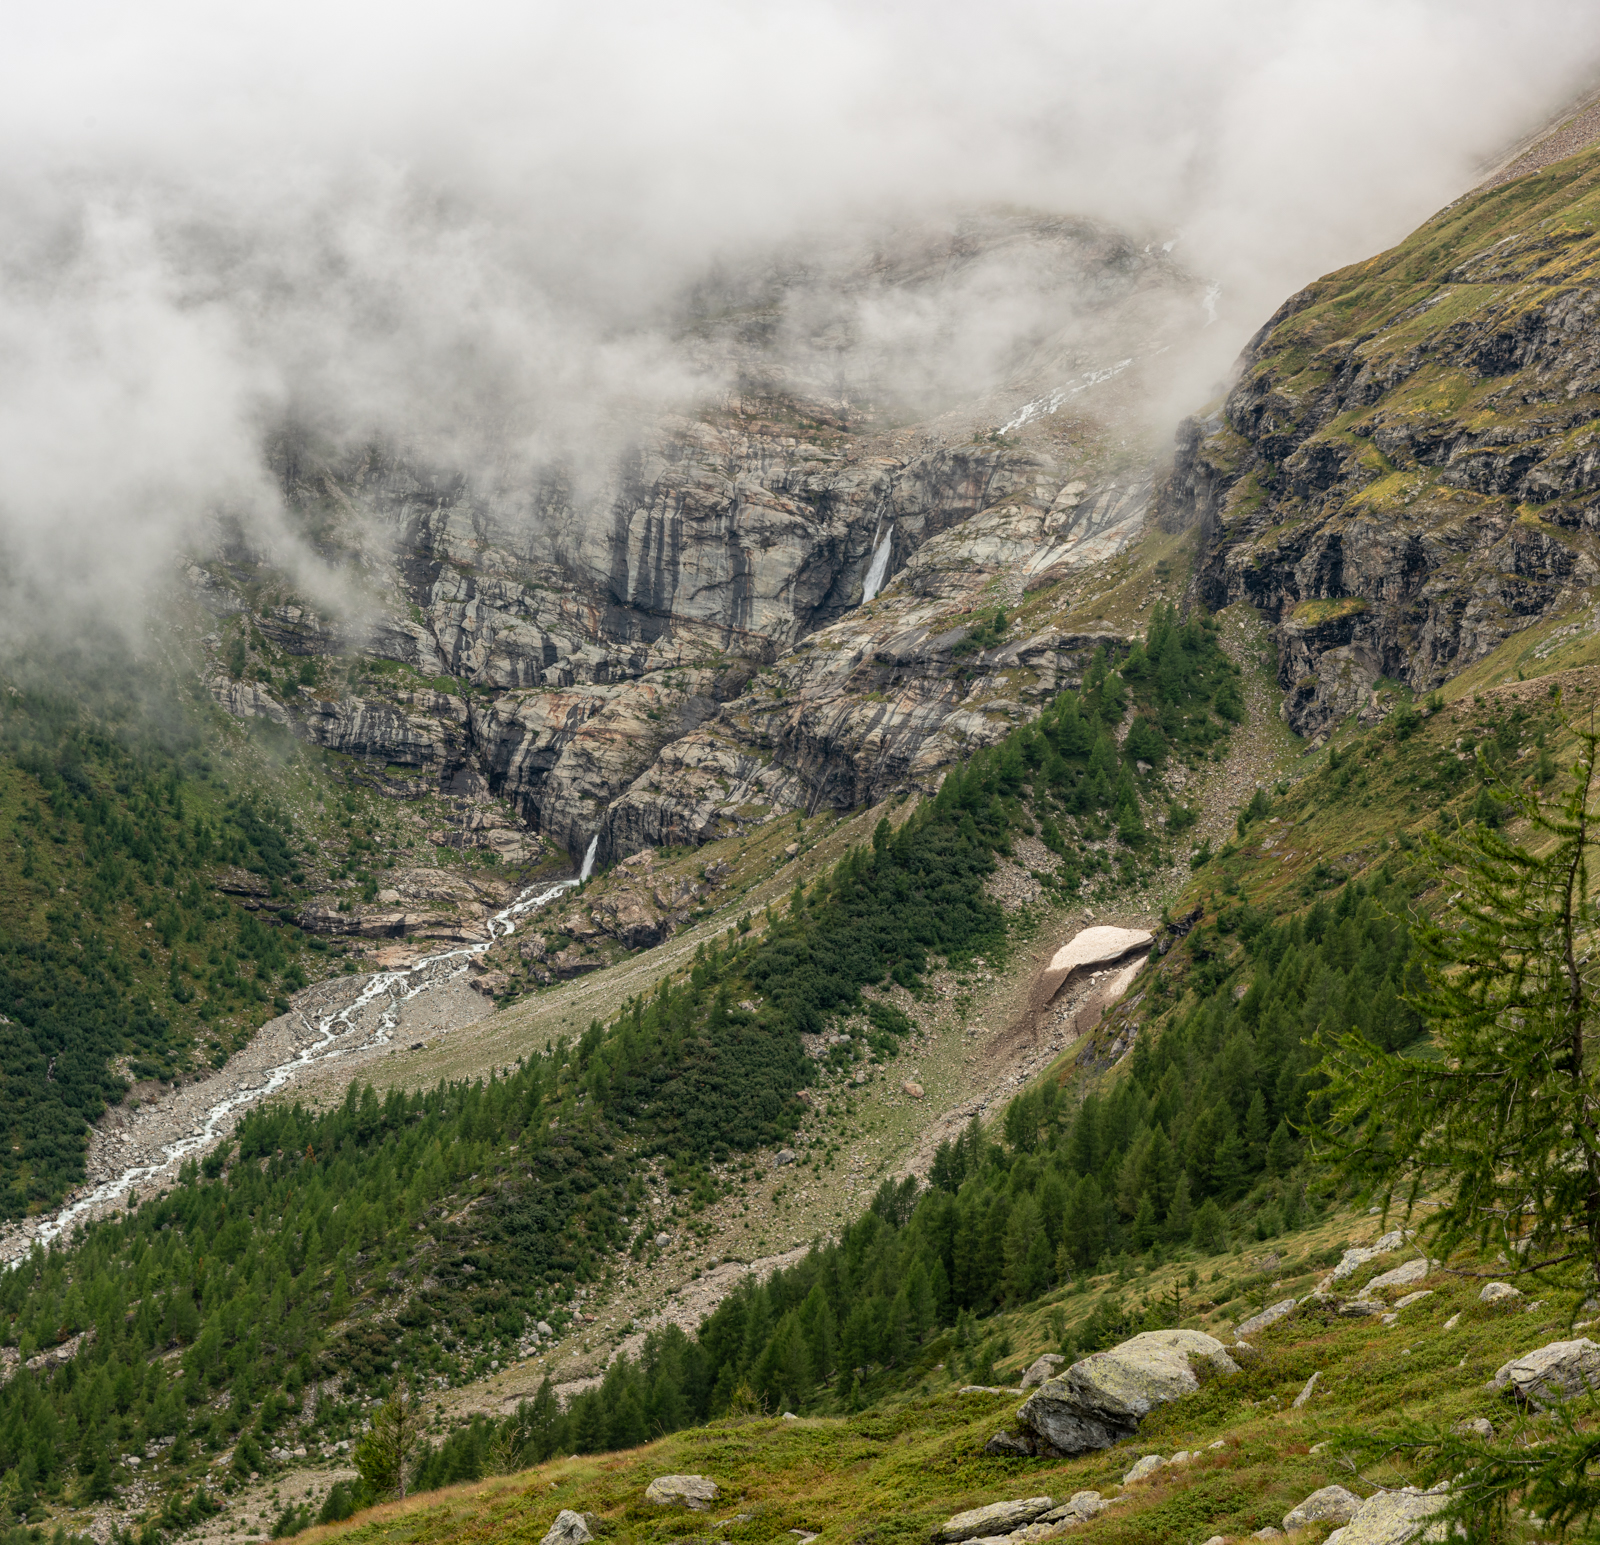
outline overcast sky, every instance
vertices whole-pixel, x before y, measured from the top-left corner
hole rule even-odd
[[[988,3],[568,6],[484,3],[72,3],[10,8],[0,85],[0,560],[35,585],[71,584],[97,604],[120,604],[223,504],[273,532],[277,500],[260,462],[263,432],[291,409],[339,434],[386,432],[448,454],[489,422],[527,457],[580,453],[602,422],[703,388],[654,321],[698,273],[860,222],[1009,204],[1086,214],[1175,243],[1174,256],[1222,291],[1217,350],[1231,353],[1286,294],[1319,273],[1382,248],[1469,186],[1480,162],[1570,98],[1600,59],[1594,6],[1555,0],[1245,0],[1235,3],[992,0]]]

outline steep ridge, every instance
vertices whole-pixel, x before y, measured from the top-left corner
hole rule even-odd
[[[1589,150],[1532,175],[1459,200],[1395,250],[1323,279],[1286,303],[1249,346],[1239,380],[1216,415],[1188,425],[1160,505],[1164,521],[1198,525],[1205,545],[1196,592],[1211,607],[1246,598],[1274,621],[1287,720],[1301,734],[1317,734],[1369,702],[1374,687],[1387,680],[1425,694],[1489,653],[1511,634],[1574,608],[1595,582],[1596,256],[1595,216],[1600,207],[1600,152]]]

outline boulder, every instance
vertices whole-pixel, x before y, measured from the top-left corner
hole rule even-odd
[[[540,1545],[585,1545],[594,1538],[585,1515],[564,1509],[558,1513],[553,1524],[541,1540]]]
[[[1371,1247],[1353,1247],[1345,1251],[1339,1262],[1319,1287],[1319,1291],[1351,1275],[1363,1265],[1380,1255],[1400,1249],[1405,1244],[1405,1233],[1397,1229],[1380,1237]]]
[[[1252,1540],[1269,1541],[1283,1538],[1282,1532],[1272,1525],[1268,1525],[1255,1531],[1249,1536]]]
[[[1419,1281],[1426,1277],[1430,1269],[1429,1262],[1425,1259],[1417,1259],[1408,1262],[1371,1280],[1363,1291],[1369,1294],[1388,1288],[1398,1286],[1406,1286]]]
[[[1387,1305],[1381,1300],[1368,1297],[1363,1293],[1340,1304],[1337,1310],[1338,1316],[1355,1318],[1384,1314]]]
[[[1443,1535],[1442,1527],[1425,1528],[1426,1521],[1442,1508],[1447,1500],[1442,1490],[1426,1492],[1407,1487],[1399,1491],[1379,1493],[1365,1500],[1348,1523],[1328,1536],[1323,1545],[1390,1545],[1404,1545],[1408,1542],[1441,1539]]]
[[[1024,1391],[1037,1387],[1056,1375],[1063,1364],[1067,1361],[1063,1355],[1052,1353],[1045,1353],[1035,1360],[1024,1373],[1020,1382]]]
[[[540,1320],[535,1327],[538,1334],[542,1337],[548,1338],[554,1334],[552,1328],[546,1321]]]
[[[1485,1417],[1463,1419],[1452,1426],[1452,1433],[1463,1436],[1475,1436],[1487,1440],[1494,1438],[1494,1427]]]
[[[1026,1436],[1020,1436],[1004,1431],[998,1431],[985,1443],[983,1452],[991,1455],[1007,1457],[1030,1457],[1033,1453],[1033,1446]]]
[[[1297,1301],[1291,1297],[1275,1303],[1240,1324],[1235,1333],[1237,1337],[1243,1338],[1261,1331],[1287,1317],[1293,1313],[1297,1306]]]
[[[1200,1388],[1192,1363],[1200,1362],[1216,1372],[1235,1373],[1241,1371],[1221,1342],[1203,1332],[1177,1329],[1141,1333],[1109,1350],[1086,1357],[1041,1385],[1019,1409],[1019,1419],[1042,1442],[1059,1454],[1074,1454],[1107,1447],[1136,1432],[1139,1421],[1152,1410]]]
[[[1492,1388],[1500,1389],[1510,1388],[1517,1397],[1541,1408],[1552,1406],[1588,1389],[1600,1389],[1600,1347],[1586,1337],[1576,1340],[1552,1343],[1504,1363],[1493,1377]]]
[[[1353,1519],[1362,1505],[1362,1498],[1339,1485],[1329,1485],[1314,1492],[1286,1514],[1282,1521],[1282,1529],[1287,1532],[1319,1522],[1331,1521],[1345,1523]]]
[[[1321,1377],[1321,1373],[1319,1369],[1310,1376],[1292,1404],[1292,1409],[1301,1409],[1309,1402]]]
[[[902,1091],[913,1099],[921,1100],[926,1092],[921,1084],[913,1080],[907,1080],[902,1083]]]
[[[1396,1300],[1393,1307],[1396,1312],[1433,1295],[1433,1291],[1424,1289],[1407,1294]]]
[[[1497,1281],[1486,1284],[1479,1294],[1479,1301],[1485,1304],[1510,1303],[1524,1298],[1522,1292],[1508,1283]]]
[[[1164,1457],[1158,1454],[1150,1454],[1141,1457],[1121,1478],[1121,1484],[1125,1486],[1139,1482],[1166,1466],[1167,1462]]]
[[[656,1477],[646,1489],[645,1500],[659,1506],[683,1506],[696,1511],[705,1511],[719,1496],[718,1486],[708,1478],[701,1475],[682,1475],[675,1474]]]
[[[1073,1494],[1069,1500],[1042,1516],[1041,1523],[1070,1525],[1086,1522],[1104,1510],[1107,1505],[1098,1491],[1083,1490]]]
[[[1047,1496],[1038,1496],[1030,1498],[999,1502],[966,1511],[953,1516],[933,1532],[932,1538],[936,1545],[954,1545],[970,1539],[1007,1534],[1039,1519],[1054,1507],[1053,1499]]]

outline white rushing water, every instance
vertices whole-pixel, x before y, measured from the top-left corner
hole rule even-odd
[[[893,536],[893,525],[892,520],[877,546],[863,584],[862,605],[870,602],[882,589],[891,552]]]
[[[68,1231],[75,1223],[144,1182],[160,1176],[175,1163],[210,1146],[222,1136],[237,1112],[285,1087],[306,1065],[387,1044],[398,1023],[400,1005],[466,972],[471,959],[485,952],[496,940],[515,933],[517,920],[587,881],[592,875],[598,844],[598,834],[589,841],[578,877],[528,887],[509,905],[489,918],[485,942],[460,946],[423,957],[405,969],[375,972],[352,1003],[313,1022],[300,1014],[301,1024],[319,1038],[267,1072],[258,1084],[242,1087],[208,1109],[189,1134],[163,1145],[157,1161],[130,1166],[49,1217],[35,1222],[27,1231],[27,1243],[48,1244]],[[354,1019],[377,999],[389,999],[373,1033],[362,1038]]]

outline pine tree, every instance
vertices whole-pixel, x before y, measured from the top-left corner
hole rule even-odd
[[[1427,983],[1414,1002],[1441,1055],[1427,1061],[1390,1052],[1357,1031],[1323,1038],[1333,1104],[1319,1144],[1368,1195],[1410,1211],[1424,1192],[1437,1202],[1424,1223],[1443,1255],[1468,1238],[1497,1245],[1530,1272],[1575,1258],[1600,1277],[1600,1066],[1594,1055],[1600,1028],[1600,964],[1587,943],[1600,918],[1589,884],[1598,733],[1576,731],[1581,751],[1566,792],[1555,800],[1501,785],[1505,801],[1530,826],[1530,842],[1516,844],[1483,822],[1431,843],[1439,878],[1463,887],[1452,918],[1419,921],[1415,931]]]
[[[1416,931],[1427,981],[1414,1003],[1440,1055],[1430,1061],[1396,1055],[1355,1030],[1326,1039],[1323,1069],[1331,1079],[1332,1112],[1316,1134],[1324,1153],[1365,1193],[1410,1215],[1425,1194],[1432,1208],[1419,1222],[1442,1257],[1468,1239],[1499,1248],[1515,1271],[1536,1276],[1560,1265],[1580,1266],[1581,1294],[1600,1276],[1600,1067],[1594,1045],[1600,1012],[1600,964],[1591,943],[1600,912],[1589,893],[1598,734],[1570,726],[1580,747],[1565,793],[1543,799],[1536,776],[1524,789],[1499,784],[1497,801],[1485,786],[1478,800],[1499,812],[1431,845],[1439,876],[1460,887],[1453,917],[1419,922]],[[1532,1446],[1519,1437],[1489,1444],[1410,1421],[1352,1444],[1355,1461],[1406,1454],[1423,1485],[1448,1479],[1447,1516],[1474,1542],[1505,1539],[1512,1508],[1533,1510],[1559,1530],[1592,1522],[1600,1502],[1594,1468],[1600,1445],[1590,1427],[1600,1401],[1591,1393],[1560,1411],[1553,1433]],[[1528,840],[1513,843],[1500,830],[1501,816],[1528,822]]]
[[[401,1384],[375,1413],[367,1430],[354,1447],[353,1461],[369,1493],[375,1497],[386,1497],[397,1492],[402,1501],[406,1494],[409,1464],[420,1435],[421,1423],[420,1405]]]

